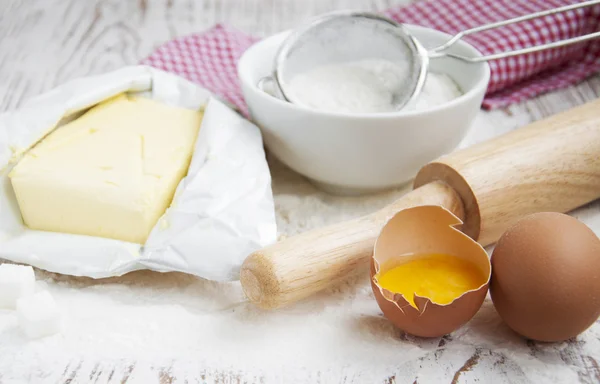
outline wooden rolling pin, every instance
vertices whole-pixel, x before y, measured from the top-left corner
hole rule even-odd
[[[484,246],[495,242],[510,224],[522,216],[541,211],[567,212],[600,197],[600,99],[582,106],[534,123],[494,139],[448,155],[423,167],[417,175],[414,184],[415,189],[384,209],[365,217],[310,231],[287,239],[251,254],[243,264],[240,277],[243,289],[250,301],[264,308],[275,308],[287,305],[337,283],[355,273],[366,272],[377,235],[388,219],[401,209],[421,205],[442,205],[463,220],[462,230]]]

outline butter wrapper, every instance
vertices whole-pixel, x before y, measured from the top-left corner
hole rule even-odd
[[[276,241],[276,226],[270,174],[259,129],[202,88],[177,76],[147,66],[132,66],[105,74],[73,80],[24,104],[21,109],[0,114],[0,259],[27,264],[56,273],[97,278],[117,276],[139,269],[149,269],[162,272],[179,271],[212,280],[225,281],[238,279],[240,267],[247,254]],[[135,93],[167,104],[194,109],[204,109],[204,117],[200,128],[188,174],[178,185],[172,204],[158,221],[144,245],[97,237],[31,230],[24,225],[8,174],[24,153],[50,132],[93,105],[124,92]]]

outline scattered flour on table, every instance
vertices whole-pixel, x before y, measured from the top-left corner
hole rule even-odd
[[[62,334],[30,342],[19,332],[14,314],[8,311],[0,312],[0,382],[62,382],[74,371],[74,382],[120,382],[120,377],[109,377],[111,370],[129,371],[128,383],[153,383],[161,375],[174,378],[173,383],[202,378],[203,382],[224,382],[223,376],[209,372],[234,372],[241,380],[259,380],[265,383],[338,382],[340,377],[349,377],[356,383],[379,383],[448,382],[472,356],[477,356],[476,366],[462,373],[461,379],[497,377],[510,382],[574,382],[587,357],[600,361],[600,324],[596,325],[574,343],[545,344],[527,344],[503,325],[489,300],[469,324],[445,338],[421,339],[405,335],[381,316],[365,277],[354,279],[289,308],[276,311],[263,311],[246,302],[238,283],[216,283],[177,273],[162,274],[145,271],[134,272],[119,278],[97,280],[70,277],[36,271],[38,279],[43,280],[61,308],[65,321]],[[364,214],[384,206],[403,192],[397,191],[364,198],[330,196],[319,192],[303,179],[271,159],[278,219],[281,233],[289,235],[312,228]],[[582,219],[597,217],[597,205],[581,212]],[[600,224],[596,218],[595,231],[600,230]]]

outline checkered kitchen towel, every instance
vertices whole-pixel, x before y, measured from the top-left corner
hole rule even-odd
[[[492,75],[483,107],[489,109],[504,107],[527,99],[542,93],[572,85],[600,70],[600,39],[589,42],[490,62]],[[143,63],[177,74],[201,85],[232,103],[245,112],[246,108],[237,79],[236,64],[242,53],[258,39],[220,24],[205,32],[183,37],[166,43],[153,52]],[[526,14],[579,2],[575,0],[424,0],[407,6],[388,9],[384,14],[398,21],[430,27],[452,34],[473,27]],[[600,30],[600,6],[593,6],[475,34],[465,39],[485,54],[502,52],[572,37]]]

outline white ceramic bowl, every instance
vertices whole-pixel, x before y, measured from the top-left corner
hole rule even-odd
[[[286,165],[333,193],[352,194],[370,192],[396,187],[410,181],[423,165],[456,148],[467,132],[480,107],[490,76],[489,66],[485,63],[471,64],[448,58],[431,60],[430,70],[447,74],[456,81],[465,94],[447,103],[424,111],[414,111],[373,114],[344,114],[319,111],[280,100],[260,90],[257,86],[259,79],[271,74],[276,51],[290,31],[260,41],[247,50],[239,61],[238,70],[244,96],[253,119],[262,130],[266,147]],[[410,31],[428,48],[442,44],[451,37],[447,34],[423,27],[409,26]],[[479,52],[466,42],[460,42],[450,51],[466,55],[479,56]]]

